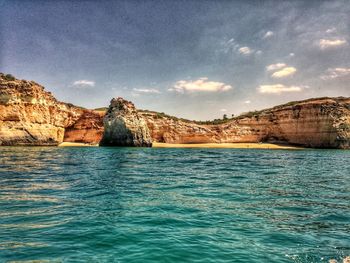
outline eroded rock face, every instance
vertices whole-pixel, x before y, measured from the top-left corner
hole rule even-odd
[[[72,105],[59,102],[54,98],[50,92],[46,92],[42,86],[32,81],[19,80],[14,78],[8,79],[5,75],[0,73],[0,145],[56,145],[62,142],[64,137],[64,131],[65,127],[72,125],[79,117],[82,114],[83,110]]]
[[[224,143],[247,142],[277,142],[317,148],[350,148],[350,98],[320,98],[290,103],[272,108],[234,118],[222,124],[210,125],[204,125],[191,121],[187,121],[155,112],[147,111],[138,111],[132,103],[121,98],[113,99],[105,117],[103,121],[104,113],[80,108],[73,105],[60,102],[55,99],[50,92],[46,92],[43,87],[32,81],[18,80],[13,78],[9,79],[5,75],[0,73],[0,145],[57,145],[63,141],[96,144],[102,139],[101,145],[134,146],[151,146],[152,140],[156,142],[177,143]]]
[[[328,98],[314,99],[287,104],[262,111],[250,118],[244,118],[237,121],[241,126],[247,126],[264,131],[262,141],[283,142],[307,147],[320,148],[335,148],[350,149],[350,98],[340,98]]]
[[[152,141],[147,124],[142,115],[139,114],[133,103],[132,103],[121,98],[115,98],[117,99],[112,99],[108,110],[104,118],[104,132],[102,140],[99,145],[106,146],[127,146],[148,147],[152,147]]]
[[[149,112],[143,111],[141,113],[144,117],[150,130],[152,139],[157,142],[188,144],[195,143],[218,143],[241,142],[256,142],[258,134],[254,132],[248,127],[238,125],[236,122],[230,122],[220,125],[201,125],[194,122],[190,122],[175,118],[170,118],[166,116],[161,116],[155,112]]]
[[[103,123],[103,119],[105,112],[89,110],[84,110],[83,114],[79,118],[74,124],[70,126],[65,129],[64,138],[64,142],[74,142],[92,144],[99,144],[102,138],[104,129]]]
[[[258,142],[272,142],[292,144],[306,147],[323,148],[341,148],[346,149],[350,148],[350,98],[340,98],[329,98],[313,99],[297,102],[290,103],[244,116],[238,117],[228,121],[224,124],[210,125],[201,125],[194,122],[189,122],[179,119],[154,112],[144,111],[141,112],[145,119],[150,130],[152,139],[157,142],[176,143],[213,143]]]

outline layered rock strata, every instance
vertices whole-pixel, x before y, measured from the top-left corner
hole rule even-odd
[[[50,92],[46,92],[42,86],[33,81],[19,80],[0,73],[0,145],[56,145],[63,141],[64,135],[65,127],[72,125],[82,114],[83,110],[70,104],[61,103],[54,98]]]
[[[112,100],[104,118],[104,133],[100,145],[105,146],[127,146],[148,147],[152,147],[152,139],[150,135],[148,127],[145,120],[142,115],[138,112],[133,103],[132,103],[121,98],[112,99]]]
[[[84,110],[83,114],[78,118],[74,124],[70,126],[65,129],[64,138],[64,142],[72,142],[92,144],[99,144],[102,138],[104,129],[103,122],[103,118],[106,112],[88,110]]]
[[[338,97],[340,98],[324,98],[293,102],[273,108],[247,114],[228,120],[224,123],[220,124],[209,124],[205,125],[195,122],[187,121],[155,112],[143,111],[142,114],[146,120],[154,141],[170,143],[224,143],[247,142],[253,143],[260,142],[270,142],[290,144],[316,148],[350,148],[350,98]]]
[[[350,148],[350,98],[340,98],[329,98],[313,99],[302,101],[289,103],[285,105],[279,106],[256,113],[253,117],[238,119],[237,122],[240,126],[247,126],[253,129],[262,131],[262,137],[257,139],[264,141],[281,142],[315,148]]]
[[[218,124],[189,121],[155,112],[137,110],[132,103],[121,98],[113,99],[104,119],[104,112],[92,111],[57,101],[50,92],[46,92],[42,86],[33,81],[19,80],[0,73],[0,145],[57,145],[63,141],[96,144],[101,141],[101,145],[134,146],[150,146],[152,141],[170,143],[197,143],[274,142],[298,145],[306,147],[323,148],[350,148],[350,98],[321,98],[289,103],[261,111],[248,113],[222,122]]]

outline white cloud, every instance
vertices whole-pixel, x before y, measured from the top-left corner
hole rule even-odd
[[[329,68],[326,72],[326,74],[321,76],[321,79],[325,80],[329,80],[337,78],[345,77],[346,76],[350,76],[350,68]]]
[[[227,112],[227,109],[220,109],[220,112]]]
[[[244,101],[245,104],[250,104],[252,102],[249,100]]]
[[[347,41],[344,39],[320,39],[318,44],[321,50],[343,46],[347,44]]]
[[[249,47],[244,46],[246,47],[242,47],[238,49],[239,53],[245,55],[249,55],[253,53],[253,49],[252,51]]]
[[[336,30],[337,29],[333,27],[328,29],[327,28],[326,33],[334,33]]]
[[[295,67],[288,66],[287,64],[283,63],[274,63],[276,64],[271,64],[267,66],[266,67],[266,71],[270,72],[274,72],[271,76],[271,77],[276,78],[281,78],[293,75],[297,70]]]
[[[266,69],[268,71],[273,71],[278,70],[287,66],[285,63],[275,63],[277,64],[272,64],[267,66]]]
[[[246,56],[255,54],[257,55],[261,55],[263,52],[260,50],[255,50],[247,46],[243,46],[238,43],[234,38],[230,38],[232,39],[226,40],[221,42],[221,47],[215,52],[232,53],[238,53],[238,54]]]
[[[296,55],[294,53],[290,53],[289,55],[290,57],[294,57]]]
[[[275,33],[271,31],[267,31],[263,37],[263,39],[265,39],[273,36],[274,34]]]
[[[226,91],[232,89],[232,86],[221,82],[208,81],[208,77],[204,77],[197,80],[191,81],[183,80],[177,81],[173,87],[174,88],[172,88],[168,90],[173,90],[181,93],[188,92],[221,92]]]
[[[222,51],[225,53],[234,52],[232,51],[237,51],[239,47],[239,46],[238,42],[237,44],[234,38],[232,38],[227,41],[222,42],[222,49],[219,50]]]
[[[292,67],[286,67],[282,69],[273,73],[271,76],[271,77],[276,78],[281,78],[293,75],[297,71],[296,68]]]
[[[282,84],[276,84],[272,85],[260,85],[258,89],[259,94],[260,93],[273,94],[278,94],[286,92],[298,92],[302,91],[303,87],[297,86],[286,86]]]
[[[142,89],[134,88],[133,91],[137,93],[153,94],[160,94],[160,91],[156,89],[140,88]]]
[[[73,86],[79,88],[93,87],[95,86],[95,82],[94,81],[84,80],[78,80],[73,82]]]

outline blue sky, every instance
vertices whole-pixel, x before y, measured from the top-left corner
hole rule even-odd
[[[204,120],[264,108],[294,100],[325,96],[350,96],[350,5],[349,1],[172,1],[91,1],[0,0],[0,71],[12,74],[21,79],[34,80],[43,85],[60,100],[91,108],[107,106],[112,97],[121,96],[132,101],[140,108],[160,111],[186,118]]]

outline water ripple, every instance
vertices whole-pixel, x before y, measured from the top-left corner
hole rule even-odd
[[[350,177],[349,151],[328,151],[324,150],[284,151],[221,149],[158,149],[106,148],[2,147],[0,154],[0,262],[11,262],[302,262],[327,262],[331,258],[339,259],[350,254]]]

